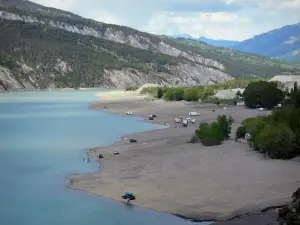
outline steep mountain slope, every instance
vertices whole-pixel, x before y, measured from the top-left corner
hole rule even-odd
[[[205,44],[198,41],[184,39],[182,38],[172,39],[165,37],[171,41],[185,46],[186,50],[195,52],[200,54],[204,57],[208,58],[212,58],[219,62],[223,65],[227,65],[226,70],[229,74],[233,74],[237,77],[271,77],[275,74],[300,74],[299,67],[300,69],[300,65],[287,63],[277,59],[271,59],[265,56],[236,51],[230,49],[217,47],[210,45]]]
[[[253,38],[246,40],[235,46],[232,48],[234,49],[246,52],[254,53],[263,55],[271,57],[274,57],[282,59],[293,62],[300,62],[300,24],[290,25],[259,35],[253,37]]]
[[[109,87],[122,87],[130,85],[140,85],[147,82],[176,85],[193,85],[220,82],[243,76],[271,76],[281,73],[295,73],[300,71],[300,67],[283,63],[265,58],[267,65],[258,65],[252,60],[242,59],[242,64],[245,68],[239,66],[241,60],[232,59],[226,55],[226,60],[221,59],[218,53],[204,51],[200,48],[195,48],[183,42],[142,32],[126,27],[101,23],[89,19],[85,19],[77,15],[63,11],[38,5],[25,0],[0,0],[0,57],[4,52],[6,57],[13,56],[15,66],[11,66],[9,71],[5,70],[0,78],[0,88],[4,89],[25,88],[80,87],[92,87],[96,86]],[[0,61],[0,65],[7,67],[5,60]],[[271,72],[261,72],[267,71],[270,66]]]
[[[205,43],[219,47],[222,47],[229,48],[236,45],[240,43],[241,42],[236,41],[226,40],[218,40],[210,39],[205,37],[201,37],[196,40],[201,41]]]

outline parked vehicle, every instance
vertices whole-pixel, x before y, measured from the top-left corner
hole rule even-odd
[[[189,112],[189,116],[200,116],[200,113],[196,112]]]

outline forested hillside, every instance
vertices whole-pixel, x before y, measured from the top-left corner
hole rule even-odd
[[[145,83],[155,83],[177,85],[199,85],[216,83],[242,77],[269,77],[284,73],[299,73],[300,66],[284,63],[264,57],[260,57],[244,53],[231,51],[221,48],[213,48],[209,45],[190,42],[153,35],[122,26],[106,24],[83,18],[77,15],[60,10],[44,7],[27,1],[17,0],[0,0],[0,61],[0,66],[10,69],[9,73],[5,69],[0,69],[0,89],[43,88],[66,87],[120,87],[141,85]]]

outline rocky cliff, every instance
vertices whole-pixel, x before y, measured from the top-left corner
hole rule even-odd
[[[149,82],[153,83],[177,85],[201,85],[225,81],[241,76],[261,76],[256,68],[234,70],[232,68],[240,62],[232,59],[221,60],[219,56],[213,55],[209,57],[196,49],[168,38],[156,36],[129,28],[115,25],[110,25],[83,18],[74,14],[51,8],[44,7],[27,1],[16,0],[12,1],[0,0],[0,52],[13,56],[17,64],[10,72],[4,69],[0,79],[2,89],[65,87],[123,87],[131,85],[141,85]],[[299,69],[289,65],[288,67],[279,67],[285,72],[294,72]],[[253,60],[249,64],[251,68],[254,64]]]

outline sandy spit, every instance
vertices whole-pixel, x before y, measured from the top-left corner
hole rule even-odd
[[[264,224],[265,220],[276,220],[276,213],[261,214],[260,211],[271,206],[278,206],[286,204],[300,183],[300,164],[296,161],[267,160],[261,155],[251,151],[247,145],[230,140],[224,142],[221,146],[205,147],[200,144],[188,144],[187,142],[201,121],[214,121],[218,115],[225,114],[234,117],[233,134],[243,119],[256,116],[267,112],[246,109],[240,106],[228,106],[227,111],[221,106],[209,104],[179,102],[147,101],[141,98],[129,97],[121,99],[115,98],[93,104],[91,109],[120,114],[126,116],[126,111],[133,111],[136,116],[145,117],[145,122],[153,122],[159,124],[169,124],[170,128],[133,134],[125,137],[137,139],[137,143],[132,144],[127,140],[121,140],[109,146],[89,150],[90,157],[97,157],[100,153],[104,155],[104,159],[99,159],[101,171],[89,174],[69,176],[71,183],[69,187],[78,190],[82,190],[122,202],[121,195],[126,191],[133,191],[137,197],[133,204],[142,207],[173,214],[187,218],[192,218],[199,221],[206,220],[221,221],[251,212],[258,212],[258,214],[244,217],[240,217],[233,220],[225,221],[224,224]],[[197,123],[184,129],[172,121],[176,117],[187,118],[190,111],[198,111],[201,115],[195,118]],[[154,121],[147,120],[150,113],[158,116]],[[113,151],[119,151],[120,155],[113,155]]]

